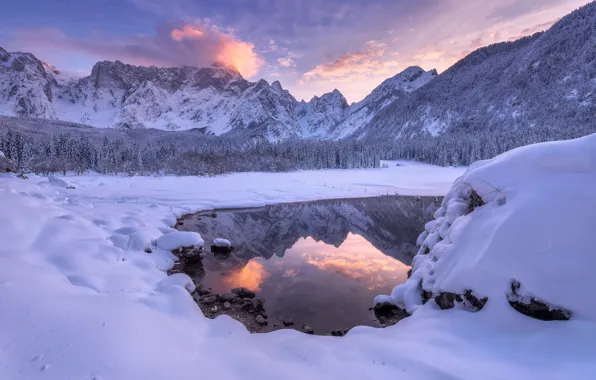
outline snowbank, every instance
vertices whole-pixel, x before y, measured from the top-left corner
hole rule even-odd
[[[571,312],[572,318],[596,321],[596,303],[590,301],[596,291],[596,282],[593,271],[596,266],[596,254],[592,249],[592,227],[596,202],[596,134],[576,140],[547,143],[516,149],[491,160],[476,163],[456,182],[445,198],[433,221],[428,224],[419,239],[420,250],[414,261],[412,276],[405,284],[397,287],[392,294],[393,302],[411,313],[417,311],[431,292],[434,296],[444,293],[464,294],[466,290],[473,292],[476,297],[488,297],[488,302],[482,311],[497,316],[515,312],[508,301],[521,301],[527,303],[532,299],[537,299],[548,305],[550,309],[562,308]],[[521,283],[521,294],[507,295]],[[376,302],[388,302],[387,297],[379,297]]]

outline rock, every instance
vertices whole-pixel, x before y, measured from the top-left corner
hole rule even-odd
[[[373,308],[375,316],[379,322],[383,325],[392,325],[409,316],[409,315],[405,310],[401,309],[393,304],[388,302],[382,302],[374,304],[374,310]]]
[[[223,305],[224,308],[227,309],[231,308],[231,304],[228,302],[224,302]]]
[[[283,319],[282,322],[285,327],[293,326],[294,325],[294,321],[293,320],[288,318],[289,319]]]
[[[252,302],[252,308],[257,312],[264,310],[264,300],[260,299],[252,299],[251,304]]]
[[[304,325],[301,327],[301,331],[307,334],[314,334],[314,330],[309,326],[308,325]]]
[[[407,278],[409,279],[411,277],[412,273],[412,268],[410,268],[407,273]]]
[[[507,296],[510,305],[517,311],[525,315],[539,320],[548,321],[563,321],[571,319],[572,312],[564,308],[552,305],[544,301],[538,299],[528,294],[528,292],[522,289],[522,284],[518,281],[512,281],[510,290]]]
[[[238,297],[243,298],[254,298],[256,295],[256,293],[244,287],[239,287],[241,288],[236,288],[232,289],[232,293],[236,294]]]
[[[259,325],[263,325],[263,326],[268,324],[267,320],[260,315],[257,315],[255,320]]]
[[[252,302],[249,300],[244,300],[242,306],[245,311],[251,311],[252,309]]]
[[[216,301],[217,303],[217,297],[215,296],[206,296],[208,297],[202,298],[202,302],[206,304],[206,305],[210,305],[215,303]]]
[[[196,288],[196,292],[200,295],[204,295],[211,294],[211,292],[206,288],[204,284],[199,284]]]
[[[467,310],[475,312],[480,311],[485,305],[489,298],[479,298],[474,295],[472,291],[468,289],[462,295],[454,293],[446,292],[439,293],[438,295],[434,296],[434,300],[437,305],[443,310],[454,308],[456,304]]]
[[[212,252],[223,253],[228,253],[232,251],[234,249],[230,241],[226,239],[220,238],[216,238],[213,242],[211,249]]]
[[[237,298],[233,299],[232,303],[239,305],[242,305],[244,302],[245,301],[241,298]]]
[[[152,249],[149,247],[148,247],[144,249],[144,253],[145,252],[149,254],[152,253]]]
[[[232,252],[234,248],[235,247],[230,246],[230,247],[221,246],[211,245],[211,252],[216,253],[222,253],[226,254]]]
[[[235,300],[239,298],[237,294],[231,293],[225,293],[220,296],[223,301],[233,302]]]
[[[333,330],[331,333],[332,336],[336,336],[340,337],[345,335],[345,332],[340,330]]]
[[[473,212],[476,208],[483,206],[485,203],[483,200],[475,190],[472,190],[469,197],[469,205],[468,203],[469,209],[469,213]]]

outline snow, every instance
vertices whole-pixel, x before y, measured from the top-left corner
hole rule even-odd
[[[226,316],[208,321],[191,298],[192,284],[183,273],[168,277],[165,272],[175,259],[158,241],[172,235],[176,245],[198,242],[197,236],[180,239],[171,228],[177,216],[194,211],[222,207],[258,206],[272,203],[388,194],[443,195],[464,169],[408,163],[383,169],[308,171],[289,173],[245,173],[207,178],[191,177],[145,177],[69,176],[65,179],[76,189],[48,186],[47,178],[31,176],[27,181],[5,174],[0,179],[0,378],[13,380],[60,379],[193,379],[216,374],[219,379],[330,379],[404,378],[413,379],[477,379],[592,378],[596,370],[596,325],[591,318],[589,297],[580,308],[573,299],[565,302],[579,317],[564,323],[546,323],[533,320],[491,302],[478,314],[460,310],[438,311],[429,304],[395,326],[384,329],[357,326],[344,337],[312,336],[289,330],[250,335],[242,325]],[[551,144],[543,154],[518,152],[474,167],[466,176],[489,202],[499,200],[482,181],[486,179],[506,192],[506,204],[498,207],[496,203],[465,217],[457,217],[449,232],[454,244],[462,247],[465,256],[472,244],[488,249],[496,237],[502,242],[504,234],[498,229],[490,229],[517,212],[521,219],[515,235],[548,232],[548,243],[535,236],[520,245],[525,249],[541,250],[554,260],[538,260],[534,250],[525,257],[513,243],[500,248],[515,248],[515,252],[502,251],[498,261],[481,250],[470,262],[451,260],[453,270],[464,278],[447,277],[448,268],[437,268],[437,282],[453,288],[481,281],[472,269],[489,270],[482,292],[498,287],[488,295],[498,301],[497,290],[502,295],[500,272],[508,268],[533,293],[550,263],[558,265],[541,295],[547,298],[572,289],[581,281],[591,291],[590,260],[586,242],[591,224],[584,219],[596,205],[587,197],[594,184],[595,138],[577,142]],[[560,233],[539,230],[545,226],[562,228]],[[158,244],[150,255],[143,250],[154,241]],[[533,260],[535,275],[528,273],[529,259]],[[573,229],[575,242],[565,237]],[[561,208],[553,200],[564,199]],[[466,224],[459,221],[466,218],[474,219]],[[450,196],[456,198],[457,186]],[[539,213],[531,219],[530,211]],[[413,275],[422,276],[420,268]]]
[[[571,311],[574,319],[596,322],[596,304],[589,301],[596,290],[596,281],[591,280],[596,257],[592,251],[591,226],[592,212],[596,207],[596,198],[591,190],[596,184],[596,134],[576,140],[546,143],[516,149],[491,160],[475,163],[456,183],[435,215],[435,221],[428,223],[425,231],[420,237],[421,250],[415,260],[413,274],[410,280],[393,291],[393,303],[414,313],[422,306],[419,290],[420,278],[424,289],[435,293],[444,292],[462,293],[468,288],[481,297],[488,297],[489,301],[483,312],[493,316],[502,316],[515,312],[505,300],[513,279],[519,281],[527,299],[531,296],[548,303],[552,307],[561,307]],[[487,204],[468,214],[468,197],[473,189]],[[377,298],[378,302],[386,302],[387,298]]]
[[[226,247],[228,248],[232,246],[231,242],[229,240],[221,238],[217,238],[213,241],[213,245],[214,245],[217,247]]]
[[[167,250],[174,250],[183,247],[185,248],[190,247],[198,247],[203,246],[204,242],[199,233],[193,232],[174,231],[163,235],[159,237],[156,241],[156,245],[160,248]]]

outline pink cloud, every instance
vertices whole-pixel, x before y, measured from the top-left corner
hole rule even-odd
[[[385,44],[375,40],[367,41],[365,48],[359,51],[347,52],[332,62],[320,64],[311,70],[303,74],[304,80],[321,79],[336,81],[347,81],[372,75],[389,74],[393,68],[399,65],[395,60],[381,60],[387,48]]]
[[[176,41],[180,41],[184,39],[196,39],[200,38],[204,36],[204,32],[199,29],[195,26],[190,25],[186,25],[180,29],[173,29],[171,32],[171,37]]]
[[[257,74],[264,61],[255,50],[255,46],[251,43],[241,40],[230,30],[223,31],[216,25],[207,22],[202,23],[198,22],[183,24],[165,24],[158,27],[154,35],[140,35],[117,38],[97,33],[83,37],[70,37],[55,29],[37,29],[19,30],[12,35],[12,45],[17,45],[21,50],[50,55],[61,52],[78,53],[92,56],[99,60],[107,59],[123,61],[127,63],[147,66],[152,65],[165,67],[180,66],[192,66],[203,67],[219,62],[235,67],[243,76],[250,78]]]

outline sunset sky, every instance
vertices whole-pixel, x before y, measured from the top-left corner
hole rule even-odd
[[[442,71],[471,51],[488,44],[512,39],[546,29],[561,17],[589,1],[583,0],[347,0],[17,0],[2,5],[0,16],[0,46],[9,51],[28,51],[64,71],[88,74],[97,60],[116,60],[139,65],[176,66],[184,65],[205,66],[217,61],[224,61],[235,66],[247,79],[254,80],[263,78],[270,82],[277,80],[297,98],[306,100],[337,88],[352,102],[360,100],[385,79],[412,65]]]

